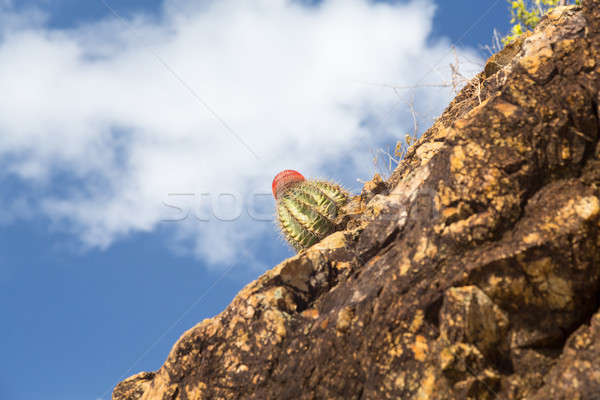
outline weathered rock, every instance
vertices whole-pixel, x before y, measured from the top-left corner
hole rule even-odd
[[[561,7],[543,19],[535,31],[491,59],[483,72],[462,90],[439,119],[411,149],[385,186],[374,180],[349,204],[343,229],[277,266],[243,289],[222,313],[197,325],[181,337],[158,372],[135,375],[116,386],[113,400],[270,399],[599,399],[600,394],[600,0],[586,0],[583,7]]]
[[[583,324],[568,340],[557,363],[545,377],[545,384],[536,394],[533,398],[537,400],[552,399],[591,399],[600,398],[600,370],[599,366],[600,354],[600,313],[596,313],[589,324]]]

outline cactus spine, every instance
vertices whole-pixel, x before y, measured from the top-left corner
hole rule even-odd
[[[303,176],[295,171],[285,170],[276,176],[273,182],[273,193],[276,200],[277,221],[286,240],[298,251],[313,245],[334,231],[336,227],[335,221],[340,208],[348,201],[348,193],[338,185],[329,182],[316,180],[305,180]]]

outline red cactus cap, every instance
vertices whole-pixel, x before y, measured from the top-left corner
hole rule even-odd
[[[294,170],[284,170],[277,174],[274,179],[272,183],[272,189],[274,198],[277,199],[279,194],[284,190],[290,185],[295,183],[300,182],[305,180],[304,176],[298,172]]]

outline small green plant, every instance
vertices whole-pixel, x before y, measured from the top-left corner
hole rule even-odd
[[[512,24],[511,33],[502,39],[502,43],[506,45],[517,39],[521,35],[528,30],[533,30],[544,14],[559,6],[571,4],[581,5],[581,0],[570,1],[566,0],[506,0],[510,3],[511,18],[510,23]]]
[[[348,200],[349,194],[338,185],[330,182],[315,180],[306,180],[298,171],[286,170],[281,172],[274,178],[272,188],[276,203],[277,220],[283,235],[290,245],[297,251],[311,246],[335,231],[336,227],[335,221],[338,215],[339,210]]]

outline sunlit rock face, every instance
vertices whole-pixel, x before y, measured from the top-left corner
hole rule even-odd
[[[376,179],[340,209],[339,230],[287,260],[245,287],[221,314],[203,321],[185,333],[174,346],[164,365],[156,372],[138,374],[116,385],[113,400],[267,399],[597,399],[600,393],[600,155],[598,107],[600,100],[600,0],[586,0],[583,7],[563,7],[554,11],[526,36],[489,60],[484,71],[466,86],[437,121],[410,150],[387,183]]]

